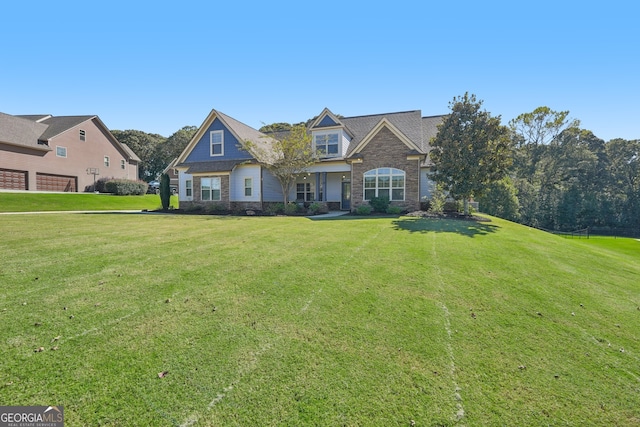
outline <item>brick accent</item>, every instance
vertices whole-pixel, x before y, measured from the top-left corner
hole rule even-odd
[[[355,211],[359,205],[368,204],[364,200],[363,174],[369,170],[386,167],[399,169],[405,171],[405,201],[392,201],[392,205],[399,206],[408,211],[420,209],[419,191],[420,179],[420,160],[407,160],[407,155],[411,154],[411,150],[397,137],[387,127],[383,127],[360,152],[363,163],[353,163],[351,181],[351,210]]]
[[[196,204],[216,203],[222,206],[226,209],[230,209],[229,190],[229,175],[220,175],[221,181],[221,201],[202,201],[201,196],[201,179],[209,177],[205,177],[193,176],[193,202],[200,202]]]

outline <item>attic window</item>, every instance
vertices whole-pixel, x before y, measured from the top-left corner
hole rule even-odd
[[[224,133],[222,130],[210,131],[210,156],[224,156]]]
[[[86,137],[85,130],[81,130],[83,129],[79,130],[79,135],[80,141],[86,141]]]

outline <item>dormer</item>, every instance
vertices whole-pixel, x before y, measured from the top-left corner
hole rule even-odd
[[[317,117],[310,127],[312,138],[313,149],[319,159],[344,158],[350,142],[353,136],[349,132],[341,121],[326,107]]]

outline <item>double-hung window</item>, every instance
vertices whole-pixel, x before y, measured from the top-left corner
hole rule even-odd
[[[122,170],[126,169],[126,164],[125,160],[121,160],[121,169],[124,169]]]
[[[224,131],[220,130],[210,131],[210,156],[224,156]]]
[[[247,197],[251,197],[252,195],[252,185],[253,179],[251,178],[245,178],[244,181],[244,195]]]
[[[364,200],[370,200],[374,197],[383,197],[393,201],[400,201],[404,200],[405,186],[405,172],[401,170],[393,168],[378,168],[364,173]]]
[[[104,156],[104,165],[105,167],[109,167],[110,165],[110,160],[109,156]]]
[[[307,182],[302,183],[296,183],[296,200],[309,201],[313,201],[314,197],[314,194],[311,183]]]
[[[337,157],[339,154],[339,135],[336,131],[335,133],[317,134],[314,136],[315,141],[315,151],[319,157]]]
[[[201,201],[221,201],[221,177],[212,177],[210,178],[201,178]]]
[[[185,193],[186,197],[192,197],[192,193],[193,187],[192,189],[193,183],[194,182],[190,179],[185,181]]]

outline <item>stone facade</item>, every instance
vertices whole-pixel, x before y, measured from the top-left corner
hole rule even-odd
[[[413,152],[391,131],[385,127],[380,130],[358,154],[362,157],[362,162],[355,161],[352,165],[351,185],[351,210],[355,211],[360,205],[368,203],[364,201],[364,173],[370,170],[380,168],[395,168],[405,171],[405,201],[392,201],[390,205],[399,206],[404,210],[411,211],[419,209],[420,161],[406,159]]]

